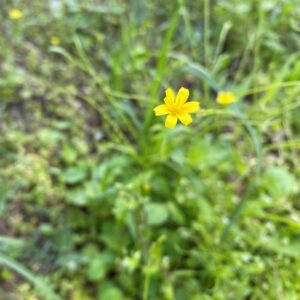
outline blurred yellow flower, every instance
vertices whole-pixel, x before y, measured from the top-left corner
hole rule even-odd
[[[237,100],[236,96],[232,93],[230,92],[220,91],[217,96],[217,98],[216,100],[218,104],[224,105],[228,105],[237,101]]]
[[[58,37],[54,36],[52,36],[50,40],[51,44],[54,45],[59,45],[60,43],[60,39]]]
[[[23,12],[21,10],[17,9],[13,9],[9,11],[9,15],[10,19],[15,20],[19,19],[23,16]]]
[[[169,128],[173,128],[176,126],[178,119],[185,125],[189,125],[192,121],[192,118],[189,113],[193,113],[199,110],[200,107],[199,102],[194,101],[186,102],[189,96],[189,90],[183,87],[181,87],[178,92],[176,98],[172,89],[168,88],[166,91],[166,96],[164,99],[165,104],[159,105],[153,109],[156,116],[167,115],[165,123],[165,127]]]
[[[147,183],[146,182],[143,186],[144,191],[147,192],[151,190],[151,186]]]

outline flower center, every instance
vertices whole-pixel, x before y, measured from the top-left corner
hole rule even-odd
[[[177,115],[178,114],[181,112],[181,106],[178,106],[177,104],[173,104],[168,107],[168,108],[171,114]]]

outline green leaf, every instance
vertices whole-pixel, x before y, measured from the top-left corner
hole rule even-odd
[[[103,282],[105,283],[101,284],[98,290],[98,295],[97,300],[106,300],[111,299],[116,300],[120,300],[124,299],[124,298],[120,289],[118,288],[113,284],[109,282]]]
[[[70,164],[74,163],[76,160],[77,156],[77,152],[75,148],[69,145],[64,145],[63,149],[61,154],[64,161]]]
[[[69,202],[75,205],[82,206],[83,206],[88,203],[88,198],[86,194],[85,190],[81,189],[75,189],[68,193],[67,198]]]
[[[89,280],[97,282],[101,281],[105,276],[109,268],[110,262],[110,256],[98,254],[96,257],[91,259],[88,267],[87,274]]]
[[[293,192],[295,185],[296,182],[294,176],[284,169],[279,167],[271,167],[267,169],[263,175],[263,186],[265,189],[275,200],[284,198],[289,196]]]
[[[272,240],[267,243],[267,247],[272,251],[276,252],[278,254],[284,255],[290,257],[296,258],[300,258],[300,243],[298,242],[287,243],[287,244],[277,239],[273,239],[275,240]]]
[[[42,298],[42,299],[49,300],[60,300],[61,298],[53,292],[53,291],[49,285],[43,280],[36,276],[20,264],[19,263],[0,253],[0,264],[2,264],[7,267],[16,272],[27,280],[32,284],[34,285],[37,292]]]
[[[81,167],[70,167],[72,168],[68,168],[66,172],[64,174],[64,182],[68,184],[75,184],[81,182],[86,178],[87,174],[87,170]]]
[[[185,217],[181,210],[179,208],[176,204],[172,202],[168,202],[168,209],[170,214],[170,218],[175,222],[181,225],[185,222]]]
[[[167,208],[164,204],[154,203],[153,203],[146,204],[145,209],[145,210],[147,218],[147,221],[149,225],[160,225],[164,223],[168,218],[168,212]]]

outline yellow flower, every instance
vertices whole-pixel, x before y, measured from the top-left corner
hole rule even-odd
[[[236,96],[232,93],[230,92],[220,91],[217,96],[217,100],[216,98],[217,103],[221,104],[222,105],[228,105],[237,101],[237,100]]]
[[[151,190],[151,186],[147,183],[146,182],[143,186],[144,191],[147,192]]]
[[[59,45],[60,43],[60,39],[58,37],[54,36],[52,36],[50,40],[51,44],[54,45]]]
[[[189,90],[183,87],[181,87],[177,94],[176,99],[172,89],[168,88],[166,91],[166,96],[164,99],[165,104],[159,105],[153,109],[156,116],[167,115],[165,122],[165,127],[169,128],[173,128],[176,126],[178,119],[185,125],[189,125],[192,121],[192,118],[189,113],[193,113],[199,110],[200,106],[198,102],[194,101],[186,102],[189,96]]]
[[[23,12],[21,10],[17,9],[13,9],[9,11],[9,15],[10,19],[15,20],[19,19],[23,16]]]

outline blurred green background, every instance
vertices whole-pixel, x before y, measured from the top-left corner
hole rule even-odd
[[[300,110],[300,59],[300,0],[151,0],[19,0],[0,0],[0,299],[7,300],[147,300],[214,300],[263,299],[300,300],[300,192],[299,188]],[[164,128],[164,119],[153,117],[153,108],[162,102],[166,87],[176,90],[182,86],[189,88],[192,100],[199,100],[203,109],[189,127],[179,126],[172,130]],[[219,107],[215,101],[217,92],[226,89],[239,96],[238,102],[228,107]]]

